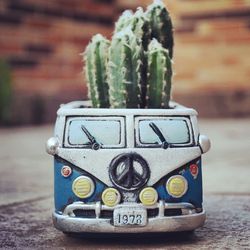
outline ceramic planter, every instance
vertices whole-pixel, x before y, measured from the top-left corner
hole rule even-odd
[[[54,137],[50,138],[47,143],[47,152],[54,156],[55,194],[55,210],[53,214],[54,224],[56,228],[64,232],[85,232],[124,233],[186,231],[202,226],[205,220],[205,212],[202,206],[202,180],[201,155],[210,149],[210,141],[206,136],[200,135],[197,122],[197,112],[193,109],[187,108],[172,102],[169,109],[104,109],[82,108],[84,103],[79,101],[61,106],[57,113]]]

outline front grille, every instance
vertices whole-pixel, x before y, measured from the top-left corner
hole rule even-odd
[[[103,210],[101,212],[100,218],[111,219],[113,218],[113,211]]]
[[[95,210],[86,210],[78,209],[74,210],[75,217],[88,218],[96,218]],[[168,216],[167,217],[171,216],[175,216],[182,215],[182,209],[165,209],[164,212],[164,216]],[[159,214],[159,208],[155,208],[151,209],[147,209],[147,217],[149,218],[153,218],[158,216]],[[100,218],[111,219],[113,218],[113,211],[106,210],[102,210],[100,216]]]
[[[82,218],[89,218],[94,219],[99,218],[112,220],[115,207],[110,207],[103,205],[99,203],[87,204],[77,202],[67,206],[65,209],[64,214],[70,216]],[[147,218],[154,218],[159,216],[161,217],[165,216],[166,217],[186,215],[196,213],[195,207],[189,203],[167,203],[162,201],[154,206],[146,207],[147,211]],[[135,206],[135,204],[132,205]]]
[[[180,209],[165,209],[164,212],[164,216],[175,216],[182,215],[182,210]]]
[[[74,213],[76,217],[87,218],[96,218],[96,215],[95,210],[87,210],[81,209],[77,209],[72,212]],[[103,210],[102,209],[100,216],[100,218],[111,219],[113,218],[113,211]]]
[[[73,211],[76,217],[89,218],[96,218],[95,210],[87,210],[77,209]]]
[[[157,217],[159,213],[159,208],[155,208],[153,209],[147,209],[147,216],[148,218]]]

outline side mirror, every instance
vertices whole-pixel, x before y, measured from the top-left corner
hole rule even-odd
[[[52,137],[49,139],[48,140],[46,144],[46,150],[48,154],[54,155],[58,153],[59,142],[57,138],[56,137]]]
[[[201,149],[202,153],[204,153],[208,152],[211,146],[211,143],[209,138],[205,135],[199,135],[199,145]]]

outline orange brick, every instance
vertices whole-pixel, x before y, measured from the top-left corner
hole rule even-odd
[[[13,42],[7,42],[3,40],[5,39],[1,39],[0,42],[0,53],[3,58],[3,56],[7,57],[6,56],[14,54],[17,55],[22,53],[22,48],[18,42],[14,40],[11,41]]]

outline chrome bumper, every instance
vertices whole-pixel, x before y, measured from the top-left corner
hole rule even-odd
[[[56,228],[64,232],[83,233],[135,233],[158,232],[165,232],[188,231],[193,230],[203,225],[205,221],[206,216],[204,210],[198,213],[196,211],[192,204],[186,203],[166,203],[163,201],[158,202],[155,206],[145,207],[147,209],[151,209],[158,208],[159,210],[158,215],[154,217],[148,219],[146,226],[129,226],[117,227],[112,224],[112,219],[108,218],[100,218],[101,211],[113,211],[115,208],[108,207],[100,204],[101,203],[91,204],[86,204],[77,202],[70,205],[65,208],[64,213],[60,214],[56,212],[53,213],[53,221]],[[97,218],[86,218],[76,217],[73,211],[77,209],[87,210],[94,209]],[[170,209],[183,209],[183,215],[169,216],[164,216],[164,211]],[[129,204],[118,205],[121,206],[132,206],[128,203]],[[144,206],[141,204],[132,204],[133,205]]]

